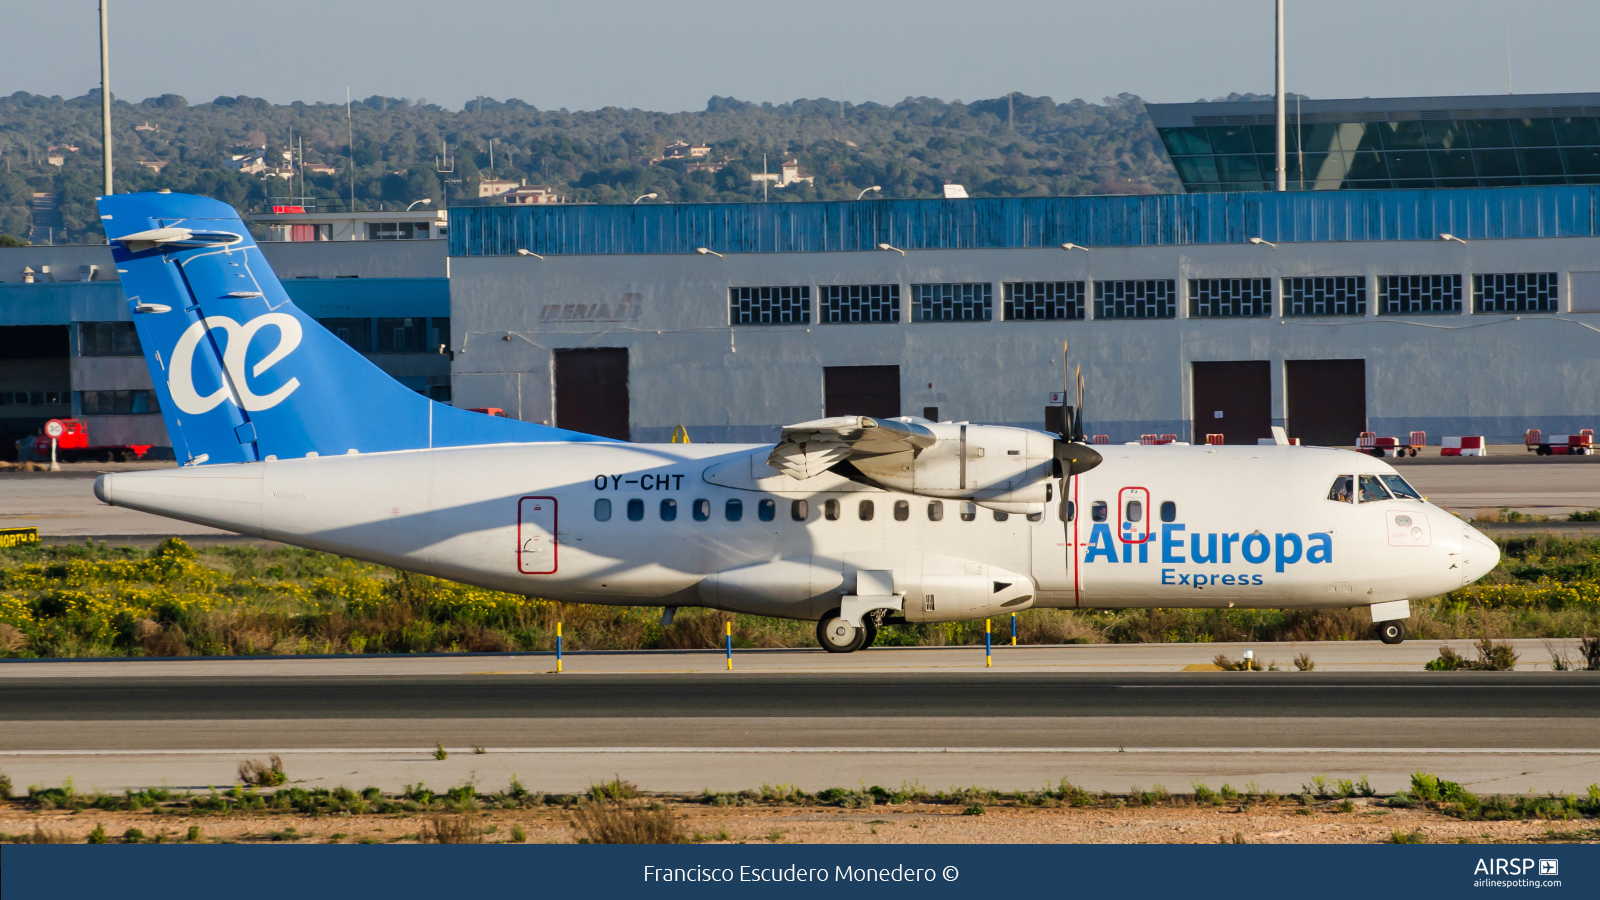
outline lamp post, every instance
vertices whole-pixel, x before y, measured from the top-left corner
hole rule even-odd
[[[406,211],[410,211],[420,204],[431,204],[432,202],[431,198],[425,198],[420,200],[412,202],[407,208]]]
[[[862,199],[866,193],[873,192],[877,192],[881,193],[881,187],[877,185],[873,185],[861,191],[856,199],[858,202]]]
[[[655,199],[659,196],[656,192],[652,192],[641,195],[633,200],[631,205],[635,205],[646,199]]]
[[[1276,244],[1259,237],[1252,237],[1248,239],[1248,243],[1259,246],[1265,246],[1274,249],[1276,248]]]
[[[103,193],[110,196],[113,192],[113,179],[111,117],[111,103],[109,85],[109,40],[107,10],[108,0],[100,0],[99,6],[100,18],[100,37],[102,84],[101,109],[102,113],[103,173]]]
[[[1276,33],[1275,56],[1275,191],[1282,192],[1287,191],[1286,172],[1286,114],[1284,88],[1284,49],[1283,0],[1276,0],[1276,9],[1275,28]]]

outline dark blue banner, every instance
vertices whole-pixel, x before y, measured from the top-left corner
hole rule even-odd
[[[505,846],[169,846],[7,845],[0,849],[0,892],[9,900],[28,898],[310,898],[331,897],[440,898],[469,896],[632,897],[980,897],[996,895],[1032,897],[1221,898],[1288,896],[1296,900],[1519,896],[1600,897],[1600,845],[1487,845],[1363,846],[940,845],[640,846],[526,845]]]

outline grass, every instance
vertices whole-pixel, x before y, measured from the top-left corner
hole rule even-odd
[[[261,787],[274,787],[287,783],[287,778],[281,758],[274,753],[266,763],[256,760],[245,760],[238,766],[238,778],[243,784]]]
[[[432,816],[427,819],[418,833],[418,842],[426,844],[460,844],[483,843],[482,833],[474,826],[468,816]]]
[[[685,839],[678,822],[667,807],[659,804],[647,804],[633,800],[593,800],[581,805],[570,815],[571,824],[581,843],[602,844],[667,844],[684,843]],[[728,840],[727,832],[722,832],[717,839]]]
[[[1507,644],[1495,642],[1487,637],[1483,637],[1476,646],[1478,656],[1477,660],[1467,660],[1447,645],[1439,647],[1439,657],[1427,663],[1424,668],[1429,671],[1455,671],[1462,670],[1485,671],[1513,671],[1519,655]]]
[[[196,549],[175,538],[150,551],[101,544],[27,545],[0,550],[0,656],[39,657],[246,655],[552,651],[557,621],[563,624],[566,649],[721,648],[724,624],[732,620],[736,647],[808,647],[814,644],[812,623],[682,609],[669,628],[659,626],[659,610],[555,603],[481,589],[298,548],[212,547]],[[1557,639],[1600,635],[1600,540],[1545,536],[1501,538],[1502,562],[1480,583],[1431,600],[1413,602],[1408,631],[1418,639],[1539,637]],[[1372,625],[1365,610],[1144,609],[1103,611],[1028,609],[1017,617],[1019,644],[1248,641],[1367,640]],[[897,645],[981,645],[982,622],[891,627],[880,632],[879,643]],[[1600,669],[1600,639],[1593,656]]]

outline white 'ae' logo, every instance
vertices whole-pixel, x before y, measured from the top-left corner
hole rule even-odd
[[[271,325],[277,328],[280,336],[278,345],[250,369],[250,376],[259,376],[294,350],[302,340],[302,326],[292,315],[269,312],[242,325],[226,316],[210,316],[191,325],[177,341],[170,362],[168,387],[174,402],[183,412],[196,415],[209,411],[227,399],[248,411],[265,410],[277,405],[298,388],[299,380],[293,377],[276,390],[262,397],[251,392],[245,366],[245,356],[252,339],[261,328]],[[218,387],[213,393],[201,397],[196,391],[191,370],[195,351],[208,329],[225,331],[227,337],[222,359],[230,381]]]

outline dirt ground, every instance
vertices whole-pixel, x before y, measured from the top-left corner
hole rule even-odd
[[[961,806],[908,804],[859,809],[785,806],[722,808],[668,801],[685,837],[696,842],[830,844],[883,843],[1368,843],[1389,842],[1394,832],[1419,833],[1428,843],[1600,840],[1600,831],[1592,821],[1465,821],[1427,810],[1385,808],[1360,799],[1352,812],[1337,812],[1331,806],[1304,811],[1293,802],[1257,803],[1248,806],[1087,808],[987,807],[981,815],[966,815]],[[183,841],[191,825],[199,826],[202,842],[261,842],[290,840],[324,843],[412,842],[433,814],[389,815],[322,815],[274,814],[180,815],[171,813],[50,810],[33,811],[16,804],[0,804],[0,832],[14,837],[40,829],[71,842],[83,842],[98,823],[115,844],[129,827],[141,830],[146,840]],[[565,843],[577,840],[568,811],[557,806],[467,813],[486,843],[514,842],[513,828],[520,826],[530,843]]]

